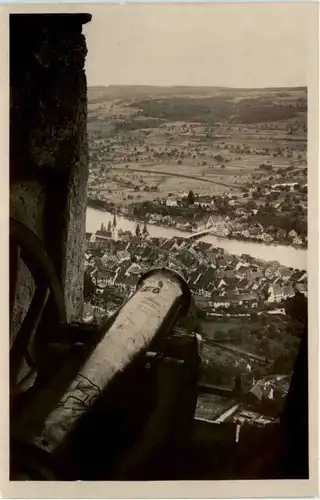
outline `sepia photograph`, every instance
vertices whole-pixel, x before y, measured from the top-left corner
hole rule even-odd
[[[10,328],[9,363],[10,481],[101,481],[134,482],[268,480],[314,480],[315,455],[310,453],[317,436],[310,437],[311,414],[310,385],[316,390],[318,381],[310,376],[310,345],[317,347],[317,332],[308,319],[308,309],[317,315],[316,262],[310,264],[309,243],[317,237],[316,214],[310,218],[311,189],[316,207],[317,158],[310,153],[310,114],[317,106],[310,108],[310,33],[317,6],[310,3],[260,3],[160,4],[82,4],[73,11],[23,11],[16,6],[8,15],[10,212],[9,219],[9,316]]]

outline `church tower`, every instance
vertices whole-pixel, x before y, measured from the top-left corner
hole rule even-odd
[[[145,222],[142,232],[142,234],[144,239],[148,238],[149,234],[149,233]]]
[[[117,224],[116,215],[114,212],[114,217],[112,227],[112,239],[116,241],[118,238],[118,231]]]

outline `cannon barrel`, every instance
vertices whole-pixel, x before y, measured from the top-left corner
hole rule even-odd
[[[12,425],[13,452],[28,454],[29,464],[36,448],[36,455],[56,457],[61,455],[70,437],[81,424],[90,414],[97,413],[110,415],[110,407],[119,405],[119,398],[123,397],[126,386],[124,399],[132,401],[125,404],[126,410],[121,408],[123,415],[135,405],[135,398],[144,407],[146,422],[159,403],[154,401],[159,395],[159,376],[155,375],[152,380],[152,370],[147,370],[156,354],[163,339],[167,339],[178,319],[188,312],[190,304],[190,291],[185,281],[177,272],[164,268],[151,270],[140,279],[135,292],[123,305],[109,328],[89,351],[81,354],[75,373],[71,360],[55,375],[45,387],[40,387]],[[168,356],[162,355],[162,364],[170,361],[172,352],[177,353],[177,349],[170,346]],[[176,360],[175,365],[184,364],[184,359]],[[187,358],[190,359],[190,347],[186,348]],[[145,391],[143,397],[138,395],[139,387],[141,392]],[[104,410],[100,409],[103,400]],[[139,364],[141,357],[145,360]],[[145,401],[152,401],[149,405]],[[138,364],[138,369],[133,368]]]

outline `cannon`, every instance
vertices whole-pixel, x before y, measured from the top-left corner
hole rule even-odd
[[[190,291],[182,276],[171,270],[162,268],[151,270],[141,278],[135,291],[116,314],[96,329],[78,325],[72,328],[61,328],[64,336],[63,342],[61,332],[57,332],[56,339],[49,335],[46,340],[47,358],[51,358],[51,373],[41,378],[41,371],[21,403],[15,406],[11,413],[11,479],[65,480],[84,479],[90,480],[143,478],[146,471],[146,464],[174,442],[182,441],[192,427],[197,397],[198,370],[200,365],[196,336],[176,334],[172,332],[178,320],[187,314],[190,304]],[[69,331],[70,352],[55,363],[55,352],[52,347],[67,341]]]

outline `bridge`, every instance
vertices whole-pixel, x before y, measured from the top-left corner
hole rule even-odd
[[[193,233],[189,236],[186,237],[186,239],[191,240],[195,240],[199,238],[213,233],[213,229],[212,228],[210,229],[204,230],[194,233]]]

